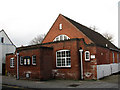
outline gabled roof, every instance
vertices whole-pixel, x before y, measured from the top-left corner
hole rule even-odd
[[[4,30],[2,29],[0,32],[0,33],[3,32],[4,32],[4,33],[7,37],[13,46],[14,45],[16,47],[10,39]]]
[[[119,49],[117,47],[108,40],[103,36],[99,33],[95,31],[94,31],[87,27],[81,24],[80,24],[77,22],[63,15],[61,15],[65,18],[70,22],[78,29],[83,33],[91,40],[97,45],[100,46],[106,47],[106,43],[108,46],[108,48]]]

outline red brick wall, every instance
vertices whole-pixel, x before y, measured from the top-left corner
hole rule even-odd
[[[32,55],[36,55],[36,62],[37,64],[36,65],[32,65],[32,64],[29,66],[22,66],[24,65],[20,66],[19,67],[20,78],[25,78],[25,74],[28,72],[31,72],[30,77],[30,79],[38,79],[43,80],[47,79],[51,77],[52,67],[52,49],[42,48],[38,49],[26,50],[20,52],[20,56],[26,57],[24,56],[30,56],[32,58]],[[31,60],[32,63],[32,59]]]
[[[63,78],[70,79],[80,79],[80,68],[78,59],[79,57],[78,56],[78,52],[77,43],[74,39],[73,41],[59,42],[44,45],[44,46],[53,47],[54,47],[53,56],[53,70],[56,70],[57,71],[55,75],[55,78],[61,78],[65,79]],[[71,54],[71,67],[57,68],[56,65],[56,51],[60,50],[64,50],[62,49],[69,50],[70,50]]]
[[[27,50],[21,51],[19,52],[19,56],[24,56],[22,57],[29,56],[31,57],[31,62],[32,64],[32,55],[36,55],[36,62],[37,64],[35,66],[31,64],[32,65],[28,66],[20,65],[19,68],[19,72],[20,78],[25,78],[25,74],[28,72],[31,72],[30,77],[30,78],[39,79],[40,73],[40,50],[38,49],[35,49],[31,50]]]
[[[83,71],[84,75],[84,79],[95,79],[97,78],[97,74],[96,70],[97,70],[96,64],[97,66],[96,58],[94,59],[89,60],[91,61],[85,61],[85,51],[90,51],[91,56],[92,55],[96,55],[96,47],[94,46],[86,46],[82,40],[71,40],[67,41],[59,42],[48,44],[46,44],[43,46],[54,47],[53,56],[54,56],[53,63],[53,69],[57,71],[57,73],[55,77],[55,78],[59,78],[74,79],[79,79],[81,78],[81,74],[80,71],[81,73],[80,62],[80,57],[79,53],[80,55],[79,50],[81,46],[84,51],[83,52],[82,61],[83,59],[83,67],[84,71],[83,69],[84,73]],[[71,51],[71,68],[56,68],[56,51],[60,50],[64,50],[62,49],[66,49]],[[86,74],[88,74],[88,73],[91,74],[88,78]]]
[[[53,61],[52,56],[53,50],[50,48],[44,48],[44,47],[37,49],[33,49],[23,50],[19,52],[19,59],[20,61],[20,56],[26,57],[24,56],[30,56],[31,60],[30,64],[31,63],[29,66],[21,65],[19,65],[19,77],[23,79],[24,78],[26,78],[26,73],[30,73],[30,78],[28,79],[37,79],[44,80],[48,79],[52,77],[52,59]],[[17,62],[17,57],[14,56],[16,55],[7,55],[6,60],[6,68],[7,72],[11,74],[12,75],[16,75],[17,71],[16,73],[17,63],[16,60]],[[10,68],[10,58],[13,58],[11,57],[15,57],[15,66],[14,68]],[[32,65],[32,55],[36,55],[36,63],[37,63],[36,65]]]
[[[110,50],[106,48],[98,47],[97,48],[97,57],[96,55],[97,59],[97,63],[98,65],[103,64],[110,64]]]
[[[16,55],[12,54],[8,55],[6,57],[6,73],[9,75],[16,76],[16,71],[17,69],[16,68],[17,64],[16,59]],[[13,58],[14,58],[14,68],[12,67],[10,67],[10,59]]]
[[[71,38],[71,39],[74,38],[84,38],[86,43],[91,43],[92,41],[85,35],[73,25],[66,19],[60,14],[53,25],[50,29],[42,43],[53,42],[53,41],[55,38],[56,37],[59,35],[64,34]],[[59,26],[60,22],[62,25],[62,30],[59,30]]]

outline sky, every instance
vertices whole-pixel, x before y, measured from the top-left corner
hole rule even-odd
[[[119,0],[0,0],[0,30],[4,29],[14,44],[18,47],[22,45],[28,45],[33,38],[41,34],[47,33],[55,21],[59,14],[62,14],[88,27],[92,26],[96,26],[97,30],[97,32],[101,33],[101,34],[106,32],[112,34],[114,37],[114,42],[113,42],[117,47],[118,45],[118,4]]]

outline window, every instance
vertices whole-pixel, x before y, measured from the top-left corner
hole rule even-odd
[[[23,62],[24,60],[24,65],[30,65],[31,61],[30,57],[29,56],[25,56]]]
[[[53,41],[57,41],[66,40],[70,39],[68,36],[64,35],[60,35],[56,37]]]
[[[4,37],[1,37],[1,43],[4,43]]]
[[[89,51],[85,51],[85,61],[90,61],[90,52]]]
[[[117,63],[119,63],[119,54],[117,54]]]
[[[36,56],[34,54],[32,57],[32,65],[36,65]]]
[[[14,58],[11,58],[10,61],[10,67],[13,68],[14,66]]]
[[[70,50],[60,50],[56,52],[56,66],[59,67],[71,67],[71,59]]]
[[[20,58],[20,65],[23,65],[24,61],[22,55]]]
[[[113,64],[115,61],[114,52],[112,52],[113,60]]]
[[[59,24],[59,29],[62,30],[62,24]]]

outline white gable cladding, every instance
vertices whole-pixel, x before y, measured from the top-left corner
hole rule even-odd
[[[3,29],[1,32],[0,30],[0,75],[2,72],[2,63],[5,63],[6,54],[9,53],[14,53],[16,49],[15,45],[13,45],[13,44],[7,35],[4,31]],[[3,38],[4,41],[2,44],[1,40],[2,36],[4,39]]]

